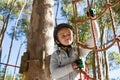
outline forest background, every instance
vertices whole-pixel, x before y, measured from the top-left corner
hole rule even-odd
[[[19,74],[19,68],[17,68],[17,66],[20,66],[21,60],[21,56],[26,52],[27,46],[27,42],[28,30],[30,26],[31,13],[32,9],[32,0],[1,0],[0,3],[0,28],[1,32],[0,37],[1,41],[0,46],[1,51],[0,56],[0,71],[1,77],[0,75],[0,80],[2,80],[3,76],[4,76],[6,64],[10,64],[11,65],[7,67],[7,74],[6,72],[7,78],[8,80],[13,78],[17,80],[21,79],[22,78],[22,74]],[[54,26],[55,26],[60,23],[65,22],[69,23],[73,25],[73,11],[72,7],[71,0],[55,0],[54,3]],[[106,54],[108,54],[109,65],[110,75],[111,80],[120,80],[119,75],[120,71],[120,56],[117,44],[114,45],[114,46],[106,51]],[[108,42],[107,46],[113,39],[114,37],[112,27],[111,29],[111,25],[109,17],[109,12],[105,14],[104,17],[99,19],[98,21],[100,29],[100,34],[101,36],[105,36],[104,39],[101,37],[101,39],[99,41],[98,46],[102,45],[103,44],[99,43],[103,41]],[[113,7],[113,13],[112,11],[115,21],[116,31],[116,35],[119,36],[120,34],[120,5],[115,6],[117,7]],[[78,5],[78,14],[79,14],[78,18],[81,20],[85,19],[87,17],[85,12],[87,11],[87,2],[83,0]],[[80,40],[83,44],[85,40],[88,36],[89,29],[87,26],[90,24],[84,24],[79,27],[80,31],[80,36],[82,36],[80,39]],[[102,4],[106,2],[103,0],[96,1],[98,0],[94,1],[94,7],[96,11],[96,14],[99,15],[104,8],[105,4]],[[118,1],[116,0],[110,0],[111,3]],[[88,56],[88,62],[90,61]],[[16,68],[13,66],[14,65],[16,66]],[[116,73],[117,70],[119,73]]]

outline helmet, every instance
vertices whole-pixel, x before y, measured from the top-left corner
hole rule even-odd
[[[58,34],[58,31],[64,28],[68,28],[72,30],[73,32],[73,27],[70,25],[66,23],[62,23],[58,25],[57,25],[54,30],[54,35],[53,33],[55,43],[60,47],[63,46],[65,45],[63,45],[59,42],[57,34]],[[58,42],[60,43],[57,43]]]

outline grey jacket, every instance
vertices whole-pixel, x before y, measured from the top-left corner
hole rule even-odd
[[[53,80],[77,80],[81,77],[79,77],[79,73],[77,69],[75,70],[72,69],[72,67],[71,63],[72,63],[77,59],[78,55],[77,48],[75,47],[73,47],[69,53],[69,58],[67,54],[64,50],[61,50],[63,49],[57,50],[51,55],[50,65],[50,69],[52,77]],[[90,51],[91,50],[85,49],[80,48],[80,59],[81,57],[84,61],[85,59],[85,58]],[[91,37],[86,41],[85,45],[87,45],[89,47],[93,47],[93,40]]]

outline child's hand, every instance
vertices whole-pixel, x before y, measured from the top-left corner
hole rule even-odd
[[[78,68],[77,64],[75,63],[76,62],[72,63],[72,66],[73,70]]]
[[[82,59],[78,59],[74,62],[77,64],[78,68],[84,68],[83,62]]]
[[[72,68],[75,69],[80,68],[84,68],[83,62],[82,59],[78,59],[73,63],[72,64]]]

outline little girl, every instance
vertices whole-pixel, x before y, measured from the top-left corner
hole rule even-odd
[[[79,69],[77,68],[83,68],[85,58],[90,51],[91,50],[80,48],[80,59],[82,59],[82,61],[78,60],[78,53],[77,49],[76,47],[72,47],[73,37],[73,27],[71,25],[64,23],[62,23],[55,27],[54,34],[54,40],[57,45],[60,48],[54,52],[51,56],[50,65],[50,69],[52,77],[53,80],[79,80],[80,78]],[[94,45],[93,41],[93,37],[91,37],[93,36],[89,37],[85,43],[85,45],[87,45],[89,47],[93,47]],[[95,32],[96,36],[95,34],[96,39],[98,36],[97,29],[95,26],[96,30]],[[77,60],[79,61],[77,63],[76,60]]]

